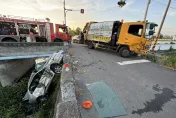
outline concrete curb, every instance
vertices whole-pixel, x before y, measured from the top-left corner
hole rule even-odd
[[[72,60],[70,56],[69,55],[65,55],[64,58],[64,65],[62,69],[62,72],[60,82],[60,93],[59,98],[61,98],[56,101],[55,111],[55,115],[54,118],[80,118],[80,114],[78,108],[75,90],[75,81],[73,77],[72,66]],[[66,62],[67,63],[69,64],[68,68],[65,67]]]

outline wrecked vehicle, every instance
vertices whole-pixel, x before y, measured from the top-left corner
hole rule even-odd
[[[31,75],[28,84],[27,92],[23,99],[23,102],[26,103],[39,103],[46,100],[47,98],[48,90],[51,84],[54,80],[54,78],[56,74],[60,74],[62,69],[64,52],[62,51],[57,52],[59,53],[54,53],[38,70],[35,70]]]

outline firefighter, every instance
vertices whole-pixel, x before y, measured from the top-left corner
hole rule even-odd
[[[29,35],[32,42],[36,42],[35,33],[34,35],[34,31],[31,27]]]

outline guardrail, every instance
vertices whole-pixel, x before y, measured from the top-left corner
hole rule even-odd
[[[16,42],[12,43],[0,43],[0,58],[3,58],[3,60],[7,58],[9,59],[7,60],[11,59],[24,58],[22,57],[26,58],[30,57],[31,58],[35,56],[35,57],[48,54],[51,54],[60,50],[66,50],[69,46],[64,45],[64,43],[58,43],[60,42],[56,43],[58,42],[51,43],[43,42],[37,43],[39,42],[33,43],[25,43],[19,42]],[[8,58],[9,57],[11,58]]]

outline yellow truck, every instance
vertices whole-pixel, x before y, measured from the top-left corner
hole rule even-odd
[[[155,27],[159,25],[156,24],[151,22],[146,21],[146,22],[139,21],[137,22],[128,22],[124,23],[119,21],[107,21],[103,22],[87,22],[83,30],[84,36],[84,40],[90,49],[97,48],[105,48],[112,49],[116,51],[123,57],[129,57],[133,54],[145,54],[149,52],[150,47],[152,43],[153,35],[155,32]]]

